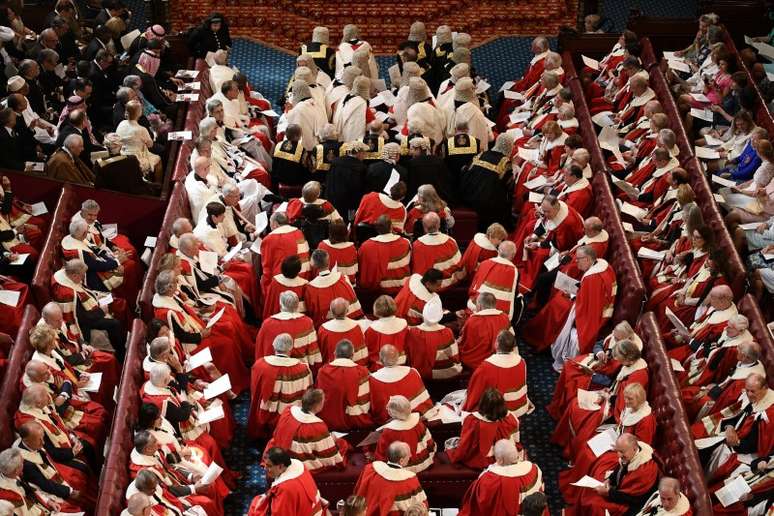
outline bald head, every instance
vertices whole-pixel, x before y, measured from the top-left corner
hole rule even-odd
[[[387,458],[389,462],[404,466],[408,463],[411,453],[411,449],[407,443],[400,441],[395,441],[389,445],[387,452]]]
[[[210,158],[203,156],[198,156],[194,161],[194,173],[199,177],[205,179],[209,171],[210,167]]]
[[[724,310],[729,308],[733,303],[733,290],[727,285],[720,285],[712,288],[709,295],[711,306],[717,310]]]
[[[334,319],[343,319],[346,317],[349,307],[349,303],[346,299],[342,298],[335,298],[332,302],[331,300],[330,309],[331,313]]]
[[[593,216],[588,218],[584,222],[584,231],[587,237],[595,237],[605,228],[600,218]]]
[[[423,228],[426,234],[437,233],[440,229],[440,217],[434,212],[429,212],[423,216],[422,221]]]
[[[25,367],[25,373],[32,383],[41,383],[47,380],[48,373],[48,366],[44,363],[40,361],[34,360],[30,360]]]
[[[399,353],[396,347],[392,345],[388,344],[382,347],[379,352],[380,360],[384,367],[392,367],[397,365],[399,357]]]
[[[498,465],[505,466],[515,464],[518,460],[518,451],[512,440],[508,439],[501,439],[494,444],[494,453],[495,459]]]
[[[516,253],[516,246],[514,242],[506,240],[499,244],[498,249],[498,256],[507,260],[513,261]]]
[[[58,330],[61,326],[63,319],[63,315],[62,310],[58,303],[52,301],[46,304],[43,308],[41,312],[44,321],[50,326]]]

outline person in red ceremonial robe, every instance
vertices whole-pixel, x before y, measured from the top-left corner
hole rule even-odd
[[[538,83],[546,68],[546,58],[550,52],[548,39],[542,36],[538,36],[531,42],[531,52],[534,54],[531,60],[528,68],[522,78],[511,85],[509,90],[516,92],[524,92]],[[498,126],[503,127],[508,116],[516,104],[514,100],[508,99],[504,99],[498,115]]]
[[[687,333],[681,333],[681,330],[676,329],[666,334],[662,334],[666,343],[671,344],[672,348],[669,352],[670,357],[682,362],[691,354],[693,349],[705,343],[716,341],[726,328],[730,319],[739,313],[733,300],[734,296],[730,287],[726,285],[720,285],[712,288],[707,297],[707,308],[694,321],[687,329]]]
[[[742,496],[740,500],[727,506],[723,505],[720,501],[713,503],[713,515],[722,516],[747,516],[751,514],[764,514],[770,516],[774,507],[771,495],[774,484],[774,453],[755,459],[748,465],[743,463],[725,479],[710,479],[709,491],[714,497],[713,501],[718,498],[717,491],[731,482],[744,482],[750,491]],[[769,511],[764,513],[759,511]]]
[[[291,291],[285,291],[279,295],[280,312],[263,321],[260,329],[256,338],[255,353],[256,359],[273,354],[272,343],[277,336],[284,333],[290,335],[293,339],[293,347],[290,353],[291,358],[297,358],[314,370],[322,363],[322,357],[318,346],[316,334],[312,320],[308,317],[298,312],[299,300],[296,294]]]
[[[4,303],[0,304],[0,332],[9,335],[15,335],[20,326],[25,306],[28,304],[29,296],[29,286],[10,277],[0,275],[0,289],[5,291],[18,292],[19,298],[14,306]]]
[[[302,190],[302,197],[292,199],[288,202],[286,214],[291,224],[302,216],[302,210],[305,206],[312,205],[319,206],[322,211],[322,215],[318,219],[332,221],[342,218],[330,202],[324,199],[320,198],[321,192],[321,184],[317,181],[310,181],[303,185]]]
[[[583,219],[580,214],[555,195],[549,194],[544,197],[539,209],[534,210],[534,214],[520,223],[512,240],[517,243],[516,264],[521,274],[520,283],[527,289],[531,288],[544,262],[549,258],[552,247],[561,252],[571,249],[583,235]]]
[[[102,373],[102,379],[99,391],[96,399],[106,408],[112,406],[113,389],[119,384],[120,372],[115,355],[105,351],[97,350],[81,341],[79,335],[70,333],[65,322],[62,310],[58,303],[51,301],[45,305],[41,311],[41,319],[37,322],[37,326],[44,326],[54,330],[57,350],[67,363],[79,370],[91,373],[97,372]]]
[[[508,439],[501,439],[495,443],[493,451],[495,462],[489,465],[473,483],[468,488],[463,498],[459,516],[476,516],[487,515],[518,516],[527,512],[521,512],[523,500],[534,493],[542,493],[544,489],[542,473],[539,467],[535,464],[526,460],[521,460],[522,455],[512,441]]]
[[[405,442],[409,447],[411,454],[407,463],[404,468],[415,473],[419,473],[432,466],[436,450],[436,444],[423,422],[419,413],[412,412],[409,400],[404,396],[397,395],[390,398],[387,404],[387,412],[391,419],[377,430],[381,433],[374,454],[374,460],[385,461],[387,457],[387,451],[392,442]]]
[[[14,443],[12,449],[19,450],[24,462],[21,477],[22,481],[36,488],[36,496],[50,506],[58,505],[58,513],[79,513],[85,510],[93,510],[97,497],[97,485],[79,485],[77,489],[68,483],[64,476],[54,467],[54,460],[45,448],[45,433],[43,428],[39,423],[31,421],[24,424],[18,429],[19,437]]]
[[[62,311],[64,320],[71,335],[80,335],[86,341],[91,341],[91,330],[102,330],[106,331],[111,345],[115,351],[116,357],[120,362],[125,355],[125,347],[126,335],[123,331],[121,321],[112,316],[113,302],[108,310],[99,305],[99,301],[102,296],[87,288],[84,283],[88,269],[85,263],[79,259],[74,259],[66,262],[64,266],[53,274],[51,280],[51,294],[54,301],[58,303]]]
[[[32,384],[23,391],[19,407],[13,418],[13,425],[17,430],[27,422],[38,422],[44,428],[46,443],[46,449],[54,459],[57,469],[71,485],[85,491],[88,485],[93,484],[96,480],[92,471],[93,464],[87,463],[87,453],[93,456],[94,450],[88,442],[80,438],[75,432],[71,432],[66,426],[55,410],[55,406],[45,386],[37,384]]]
[[[348,340],[352,345],[354,350],[351,359],[358,365],[368,366],[369,362],[368,349],[363,331],[359,323],[346,316],[349,310],[349,302],[343,298],[336,298],[331,301],[330,310],[332,318],[321,325],[318,330],[318,343],[322,357],[323,363],[328,363],[334,360],[336,347],[343,340]]]
[[[442,272],[434,268],[428,269],[424,274],[413,274],[405,280],[402,288],[395,299],[397,307],[397,311],[396,315],[406,319],[409,325],[417,325],[421,324],[423,311],[426,304],[434,299],[440,300],[438,293],[441,287],[443,278]]]
[[[614,302],[617,292],[616,274],[606,260],[598,259],[594,248],[588,245],[576,249],[576,262],[579,270],[583,272],[574,302],[564,290],[556,289],[545,308],[523,328],[526,341],[538,350],[544,350],[550,342],[554,361],[554,369],[560,372],[563,367],[565,360],[578,354],[590,352],[597,338],[599,331],[613,314]]]
[[[378,290],[385,293],[394,294],[398,292],[411,273],[410,267],[411,257],[411,245],[408,239],[394,233],[392,223],[386,215],[379,216],[374,224],[377,236],[370,238],[361,244],[358,252],[359,274],[359,286],[364,289]]]
[[[353,359],[354,348],[353,343],[343,338],[335,346],[335,359],[321,367],[316,378],[316,387],[324,392],[326,401],[322,409],[317,415],[334,431],[349,431],[355,429],[372,427],[372,423],[370,415],[370,400],[369,371],[365,366],[357,364]]]
[[[152,501],[150,516],[183,516],[187,509],[191,509],[193,514],[201,515],[204,509],[200,505],[195,505],[196,501],[191,499],[187,496],[178,496],[172,493],[161,481],[151,468],[143,468],[136,472],[134,479],[129,483],[125,495],[125,499],[130,500],[138,494],[144,494]],[[148,516],[143,513],[142,516]]]
[[[376,370],[382,365],[379,361],[379,354],[383,345],[390,344],[399,352],[398,365],[406,364],[406,358],[405,345],[408,334],[408,324],[406,320],[395,316],[398,307],[395,302],[390,296],[382,295],[377,298],[373,306],[373,313],[378,319],[372,322],[364,332],[365,341],[368,349],[369,359],[369,366],[372,371]]]
[[[458,341],[460,355],[463,366],[468,369],[476,369],[485,359],[491,355],[495,348],[495,344],[498,334],[504,330],[512,331],[510,317],[496,308],[496,298],[490,291],[479,294],[476,303],[476,311],[471,314],[464,323]]]
[[[736,402],[744,389],[745,382],[748,376],[753,373],[766,376],[766,371],[764,365],[761,361],[761,347],[755,342],[743,342],[737,346],[736,355],[737,361],[722,380],[716,384],[710,383],[698,389],[694,386],[684,387],[681,392],[684,398],[687,412],[691,421],[699,419],[718,413]]]
[[[532,410],[532,405],[527,394],[527,377],[526,362],[519,356],[515,338],[510,330],[501,330],[496,337],[496,352],[484,360],[474,372],[468,384],[466,401],[462,409],[466,412],[472,412],[476,410],[483,395],[487,389],[492,388],[503,394],[508,411],[517,418]]]
[[[619,129],[634,123],[642,117],[644,112],[644,106],[650,101],[656,99],[656,94],[649,86],[647,73],[636,74],[628,79],[628,93],[621,96],[616,104],[617,109],[612,119],[616,124]]]
[[[355,291],[345,275],[336,270],[329,270],[329,255],[325,250],[317,249],[312,253],[310,261],[316,276],[307,284],[304,295],[304,300],[307,312],[314,322],[316,328],[332,317],[329,310],[332,299],[343,298],[349,302],[347,316],[353,319],[359,319],[364,315]]]
[[[155,500],[149,496],[140,492],[138,492],[127,498],[126,507],[120,514],[120,516],[150,516],[154,514]]]
[[[648,444],[638,441],[634,435],[626,433],[619,436],[614,445],[615,455],[611,454],[607,460],[598,462],[590,476],[604,483],[597,488],[586,488],[578,503],[570,508],[576,516],[622,516],[640,508],[656,484],[659,474],[659,467],[653,456],[653,449]]]
[[[456,241],[451,237],[440,232],[440,218],[435,212],[429,212],[423,216],[422,223],[425,234],[414,242],[412,254],[412,274],[423,274],[433,267],[443,274],[443,279],[441,283],[441,290],[447,289],[456,283],[460,276],[458,272],[461,260],[461,256]]]
[[[507,233],[502,225],[498,223],[494,223],[487,227],[486,233],[476,233],[463,254],[461,264],[461,270],[464,270],[467,277],[472,277],[477,270],[480,264],[486,260],[497,256],[497,249],[501,242],[507,239]]]
[[[324,421],[318,417],[325,403],[325,395],[321,389],[309,389],[303,394],[300,405],[293,405],[285,408],[279,418],[272,437],[266,445],[267,449],[278,447],[284,449],[293,458],[303,463],[307,470],[313,475],[333,470],[345,469],[347,462],[347,453],[349,446],[343,439],[333,437]]]
[[[598,462],[606,461],[609,455],[615,455],[614,451],[610,450],[599,453],[593,450],[591,442],[602,432],[612,432],[609,437],[616,437],[626,433],[632,434],[641,442],[653,445],[656,432],[656,419],[647,400],[645,389],[639,383],[631,383],[625,388],[623,394],[625,401],[625,407],[613,429],[600,428],[595,430],[590,439],[584,442],[579,439],[573,440],[572,467],[559,473],[559,486],[565,500],[569,503],[576,502],[583,493],[583,489],[572,485],[584,476],[589,475]]]
[[[387,461],[375,461],[366,465],[359,476],[355,487],[354,494],[365,497],[367,506],[366,516],[401,516],[407,513],[408,509],[415,505],[428,506],[427,498],[415,473],[406,468],[411,456],[411,451],[409,445],[400,441],[396,441],[389,445],[386,453]]]
[[[398,365],[399,353],[395,346],[386,345],[380,350],[379,357],[383,367],[372,373],[369,378],[370,400],[370,408],[373,421],[378,424],[384,424],[388,419],[388,414],[386,409],[388,401],[392,396],[399,395],[405,396],[410,402],[412,410],[424,415],[426,411],[432,407],[433,403],[418,372],[409,366]]]
[[[117,228],[114,234],[112,232],[107,235],[103,226],[98,219],[101,208],[95,200],[87,199],[81,205],[81,209],[72,216],[71,221],[84,220],[88,225],[88,231],[86,239],[89,245],[104,251],[114,257],[119,263],[123,269],[124,284],[119,288],[117,295],[133,303],[141,286],[143,272],[143,268],[136,250],[126,235],[118,233]]]
[[[287,334],[281,334],[275,338],[273,345],[274,355],[262,357],[253,364],[251,372],[251,402],[248,417],[248,436],[253,439],[267,437],[271,434],[279,416],[286,407],[299,404],[303,394],[312,384],[312,374],[307,365],[299,360],[288,356],[293,346],[293,338]]]
[[[220,516],[224,515],[223,506],[223,493],[219,492],[214,485],[203,484],[200,479],[193,481],[198,476],[179,468],[177,464],[170,463],[168,456],[164,454],[159,443],[150,432],[143,430],[135,434],[133,442],[134,446],[130,454],[129,471],[130,477],[134,477],[142,470],[148,469],[155,474],[161,484],[167,488],[173,495],[186,497],[190,502],[201,506],[205,511],[207,515]]]
[[[512,241],[504,241],[499,244],[497,256],[481,262],[471,282],[468,293],[468,307],[471,311],[475,310],[475,303],[481,293],[491,293],[496,299],[495,308],[508,316],[509,320],[513,320],[515,312],[519,316],[520,309],[516,310],[516,304],[521,302],[518,292],[519,278],[519,272],[513,262],[517,246]]]
[[[387,216],[391,222],[393,230],[398,233],[403,233],[407,213],[405,207],[401,201],[405,197],[407,188],[403,181],[400,181],[391,187],[389,196],[382,192],[371,192],[364,195],[361,200],[356,212],[354,223],[355,227],[361,224],[375,224],[378,218],[383,215]]]
[[[328,231],[329,237],[318,244],[318,249],[324,250],[329,254],[331,267],[335,267],[343,274],[344,274],[353,286],[357,284],[359,268],[358,257],[358,250],[354,243],[348,240],[348,230],[346,224],[340,219],[330,223]]]
[[[477,411],[464,414],[461,433],[459,439],[452,443],[453,447],[447,446],[446,451],[451,463],[460,463],[474,469],[484,469],[494,462],[494,447],[497,442],[503,439],[509,440],[520,447],[519,421],[513,414],[508,411],[504,397],[497,389],[487,388],[479,399]]]
[[[58,511],[59,505],[53,500],[45,501],[40,492],[23,478],[24,460],[21,450],[17,448],[10,448],[0,452],[0,501],[5,514],[14,515],[44,516]]]
[[[443,309],[439,298],[425,304],[423,311],[423,321],[421,325],[409,327],[405,347],[408,360],[424,380],[454,378],[462,372],[458,346],[451,329],[443,325],[439,324],[443,316]]]
[[[750,455],[754,458],[770,455],[774,449],[774,390],[768,387],[766,377],[756,373],[751,373],[746,380],[743,392],[735,403],[716,413],[705,417],[691,426],[691,432],[699,452],[699,457],[707,474],[716,478],[725,478],[745,460],[743,455]],[[707,438],[724,437],[719,443]]]
[[[268,477],[272,479],[272,483],[267,492],[254,498],[249,507],[247,516],[293,516],[297,515],[322,516],[327,513],[327,502],[321,497],[314,480],[310,473],[300,461],[293,459],[287,451],[275,447],[268,450],[265,454],[265,467]]]
[[[306,285],[308,281],[300,276],[302,265],[299,255],[293,254],[282,260],[280,273],[273,276],[270,281],[263,297],[263,320],[267,319],[280,311],[279,300],[279,295],[285,291],[292,291],[299,297],[299,312],[304,313],[307,311],[303,301]]]
[[[163,271],[158,274],[155,283],[155,292],[152,302],[154,309],[154,317],[166,322],[172,331],[173,335],[184,345],[192,345],[203,348],[210,347],[212,352],[213,362],[220,372],[229,374],[233,392],[237,395],[247,388],[249,375],[243,360],[240,346],[235,342],[229,326],[225,326],[218,321],[209,328],[193,308],[189,306],[176,295],[176,278],[173,271]]]
[[[677,479],[670,477],[662,477],[658,486],[658,491],[654,492],[644,504],[641,510],[634,516],[693,516],[693,511],[691,507],[691,503],[687,496],[681,492],[681,487],[680,483]]]
[[[301,264],[300,278],[307,279],[310,270],[309,263],[309,247],[303,234],[300,230],[290,225],[286,214],[282,212],[275,212],[270,219],[270,227],[271,231],[261,242],[260,249],[262,267],[261,290],[265,294],[274,276],[281,272],[282,261],[289,256],[295,255],[299,257]]]
[[[563,169],[562,174],[562,182],[557,186],[558,198],[566,202],[567,205],[572,208],[584,217],[588,217],[592,208],[593,196],[592,186],[589,180],[583,176],[583,167],[572,165]]]
[[[578,389],[591,390],[595,384],[595,379],[599,382],[606,382],[617,375],[622,366],[620,362],[613,357],[614,348],[619,342],[626,340],[630,341],[641,351],[643,346],[642,341],[625,319],[616,325],[610,335],[596,342],[591,352],[579,355],[567,361],[558,378],[551,403],[545,408],[554,420],[559,420],[569,404],[576,398]]]
[[[599,426],[611,419],[620,422],[627,404],[625,390],[628,385],[638,383],[646,390],[649,383],[649,371],[646,362],[642,359],[639,348],[632,342],[625,340],[617,344],[613,352],[614,358],[622,364],[622,368],[607,388],[594,391],[578,391],[578,395],[569,405],[557,423],[552,438],[553,442],[563,447],[567,455],[576,450],[591,437]]]

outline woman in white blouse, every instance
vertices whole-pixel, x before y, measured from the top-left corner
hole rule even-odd
[[[149,150],[153,145],[153,141],[147,129],[139,124],[138,120],[143,112],[142,104],[136,100],[127,102],[125,113],[126,119],[121,122],[115,132],[121,137],[122,145],[121,153],[125,155],[133,155],[137,157],[144,175],[151,180],[160,182],[162,177],[161,158]]]
[[[738,208],[743,208],[749,205],[761,189],[765,189],[770,182],[774,179],[774,148],[768,140],[764,139],[758,139],[753,142],[753,146],[756,152],[761,158],[761,163],[754,173],[753,178],[734,187],[720,189],[726,201],[726,204],[729,209]]]

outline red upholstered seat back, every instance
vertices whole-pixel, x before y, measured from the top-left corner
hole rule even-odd
[[[774,340],[767,326],[766,320],[763,315],[755,299],[751,294],[746,294],[737,304],[739,311],[749,319],[749,330],[761,348],[761,362],[766,366],[767,378],[770,386],[774,387]]]
[[[4,449],[10,446],[15,438],[13,424],[13,417],[19,405],[21,394],[21,387],[20,380],[24,373],[25,367],[33,351],[29,344],[28,337],[30,329],[36,324],[40,316],[38,310],[31,304],[26,306],[18,334],[10,354],[8,363],[2,383],[0,401],[0,420],[4,422],[0,426],[0,448]]]
[[[95,514],[104,515],[118,515],[124,507],[125,491],[130,481],[128,467],[128,463],[133,441],[133,429],[136,424],[140,401],[138,391],[144,380],[142,362],[145,355],[145,325],[140,319],[134,319],[132,326],[130,338],[127,344],[127,354],[124,364],[118,395],[118,403],[108,444],[106,446],[108,452],[100,479],[100,489]]]
[[[701,465],[688,427],[685,413],[680,401],[680,396],[656,321],[652,311],[641,316],[637,326],[637,332],[644,342],[643,357],[648,364],[650,375],[649,401],[657,422],[657,431],[654,447],[665,474],[675,477],[681,482],[682,489],[691,502],[695,514],[712,514],[711,504],[705,485]]]

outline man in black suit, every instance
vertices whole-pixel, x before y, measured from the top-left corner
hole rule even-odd
[[[370,147],[361,142],[354,142],[347,147],[346,156],[335,158],[332,162],[326,181],[326,196],[346,222],[352,219],[349,214],[356,210],[364,193],[363,184],[366,173],[366,167],[363,160]]]
[[[43,161],[44,157],[41,148],[35,139],[32,128],[28,127],[22,114],[27,108],[27,101],[23,95],[15,93],[8,96],[7,101],[7,106],[15,112],[16,117],[14,130],[18,138],[17,143],[20,154],[25,161]],[[37,120],[31,123],[36,124]]]
[[[16,113],[10,108],[2,108],[0,112],[0,168],[22,171],[25,171],[25,157],[21,151],[20,144],[20,140],[15,130],[16,120]]]
[[[98,51],[90,67],[89,78],[92,83],[93,92],[92,90],[89,112],[89,117],[98,130],[107,130],[112,129],[112,116],[113,106],[117,84],[114,78],[113,56],[105,49]]]
[[[99,50],[106,50],[108,44],[112,38],[112,32],[106,27],[101,25],[94,28],[94,36],[86,48],[83,53],[83,58],[90,61],[95,58]]]
[[[40,51],[46,48],[57,50],[60,42],[57,32],[50,28],[45,29],[39,34],[37,42],[28,49],[26,54],[27,58],[35,60],[38,58]]]
[[[38,77],[38,82],[47,105],[56,112],[61,111],[64,103],[64,99],[63,95],[65,82],[63,78],[57,75],[56,69],[59,64],[59,55],[54,51],[50,49],[44,49],[39,55],[39,59],[40,73]]]
[[[103,0],[102,4],[103,8],[96,17],[94,21],[95,25],[104,25],[111,17],[119,17],[128,23],[131,14],[120,0]]]
[[[54,30],[59,39],[59,45],[55,49],[59,54],[64,64],[74,63],[80,55],[80,50],[78,46],[77,39],[67,20],[62,17],[58,16],[51,19],[50,28]]]
[[[40,69],[36,61],[29,59],[25,59],[19,65],[18,70],[18,74],[25,80],[27,88],[25,95],[33,111],[40,116],[46,116],[47,108],[43,92],[38,80]]]

